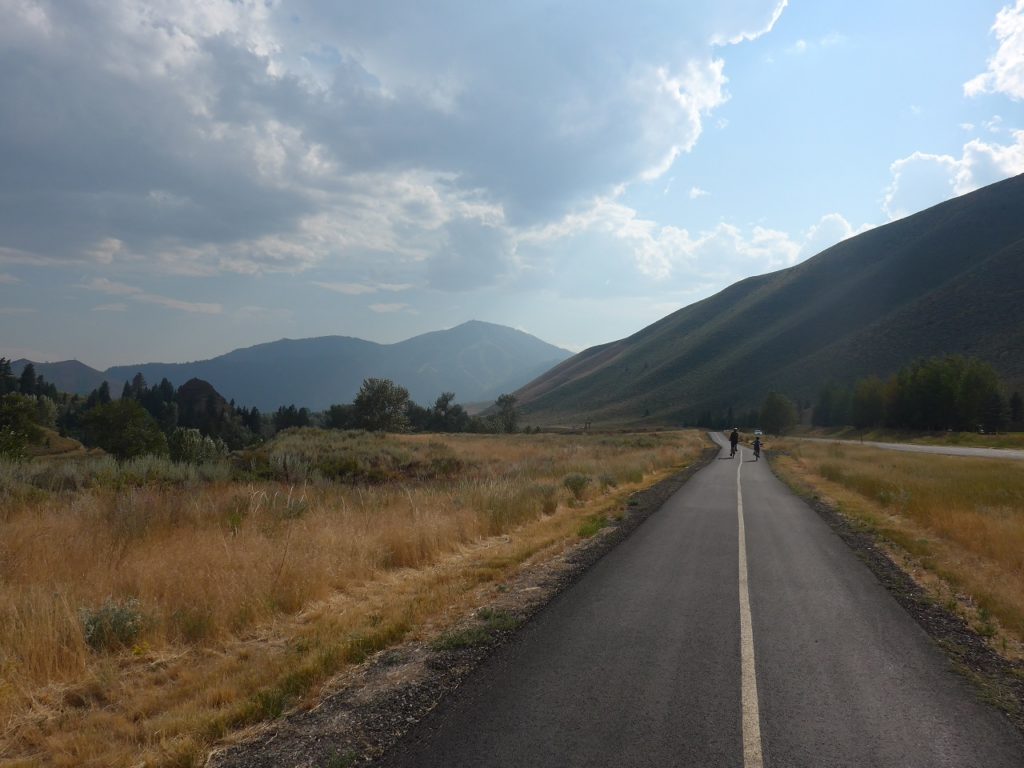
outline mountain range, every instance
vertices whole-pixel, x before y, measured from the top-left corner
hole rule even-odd
[[[86,394],[106,379],[116,397],[125,382],[140,372],[150,385],[166,378],[177,387],[195,377],[211,383],[220,394],[243,405],[270,411],[288,403],[320,410],[334,404],[352,402],[365,377],[388,378],[409,390],[412,401],[429,406],[443,391],[455,392],[458,403],[489,402],[519,387],[570,356],[570,352],[513,328],[473,320],[450,329],[427,333],[393,344],[380,344],[353,337],[331,336],[303,339],[283,339],[236,350],[208,360],[183,363],[150,363],[112,367],[101,372],[76,361],[33,363],[37,373],[63,391]],[[12,363],[12,369],[19,375],[27,360]]]
[[[888,376],[916,358],[953,354],[969,355],[991,363],[1013,392],[1024,388],[1024,178],[1022,174],[845,240],[794,267],[741,281],[709,298],[679,310],[627,338],[582,351],[531,382],[515,393],[532,423],[564,423],[590,420],[600,423],[691,423],[707,413],[755,408],[771,389],[795,399],[812,400],[825,383],[849,384],[866,375]]]

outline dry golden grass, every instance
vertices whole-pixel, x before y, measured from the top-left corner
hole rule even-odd
[[[636,436],[407,436],[382,439],[312,431],[285,435],[252,462],[305,476],[303,482],[230,481],[223,472],[208,471],[209,480],[173,467],[97,464],[91,471],[0,467],[0,764],[62,766],[201,765],[212,742],[238,728],[278,716],[286,707],[315,697],[320,685],[348,665],[431,624],[441,625],[475,585],[498,579],[526,558],[556,551],[575,537],[581,519],[621,503],[626,494],[695,459],[704,445],[694,432]],[[325,481],[323,474],[356,441],[364,467],[400,467],[403,473],[382,484],[354,486]],[[122,646],[109,638],[90,644],[85,628],[106,609],[130,623]],[[592,477],[578,502],[562,482],[572,472]]]
[[[1024,474],[1019,462],[988,459],[900,453],[848,444],[788,443],[775,443],[775,450],[789,453],[775,460],[783,474],[839,505],[842,512],[870,526],[899,547],[908,557],[912,568],[920,569],[919,579],[952,608],[962,611],[984,635],[999,635],[1003,649],[1013,653],[1024,639]]]

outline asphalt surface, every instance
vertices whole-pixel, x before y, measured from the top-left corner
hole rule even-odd
[[[1018,460],[1024,460],[1024,450],[976,447],[943,446],[852,440],[840,440],[825,438],[794,438],[814,442],[865,445],[889,450],[957,456]]]
[[[547,607],[408,734],[382,763],[389,766],[808,766],[891,766],[895,768],[1021,768],[1024,764],[1024,740],[999,712],[984,704],[920,628],[818,516],[774,478],[765,462],[754,462],[748,449],[732,460],[726,449],[632,534]]]

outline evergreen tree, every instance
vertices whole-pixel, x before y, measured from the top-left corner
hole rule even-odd
[[[18,381],[12,371],[11,360],[0,356],[0,396],[17,391],[18,387]]]
[[[34,366],[31,362],[25,364],[19,380],[19,386],[18,391],[24,395],[35,395],[37,388],[37,379]]]
[[[1010,410],[1010,420],[1014,425],[1019,426],[1024,422],[1024,399],[1019,391],[1015,391],[1012,395],[1009,402]]]
[[[298,408],[294,404],[287,406],[281,406],[273,416],[273,420],[275,431],[279,431],[290,428],[297,427],[306,427],[311,426],[311,418],[309,410],[306,407]]]
[[[1001,431],[1005,428],[1006,420],[1006,401],[998,390],[992,390],[986,397],[985,401],[982,405],[980,411],[983,427],[988,432],[997,432]]]
[[[356,415],[354,405],[350,404],[334,404],[329,407],[324,416],[324,426],[329,429],[337,429],[342,430],[355,428],[356,424]]]

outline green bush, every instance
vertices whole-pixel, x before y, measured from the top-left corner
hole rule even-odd
[[[176,428],[168,441],[171,461],[197,465],[217,461],[227,455],[227,447],[223,440],[202,435],[198,429],[192,428]]]
[[[86,643],[95,651],[114,650],[131,645],[139,636],[145,628],[146,622],[138,600],[133,597],[120,602],[109,597],[102,605],[94,609],[83,608],[79,611]]]
[[[582,500],[586,489],[591,481],[590,476],[579,473],[572,473],[563,478],[563,484],[573,495],[576,501]]]
[[[116,401],[95,407],[81,418],[87,444],[96,445],[120,459],[126,459],[147,454],[165,456],[168,452],[167,440],[156,421],[137,401],[128,399]]]

